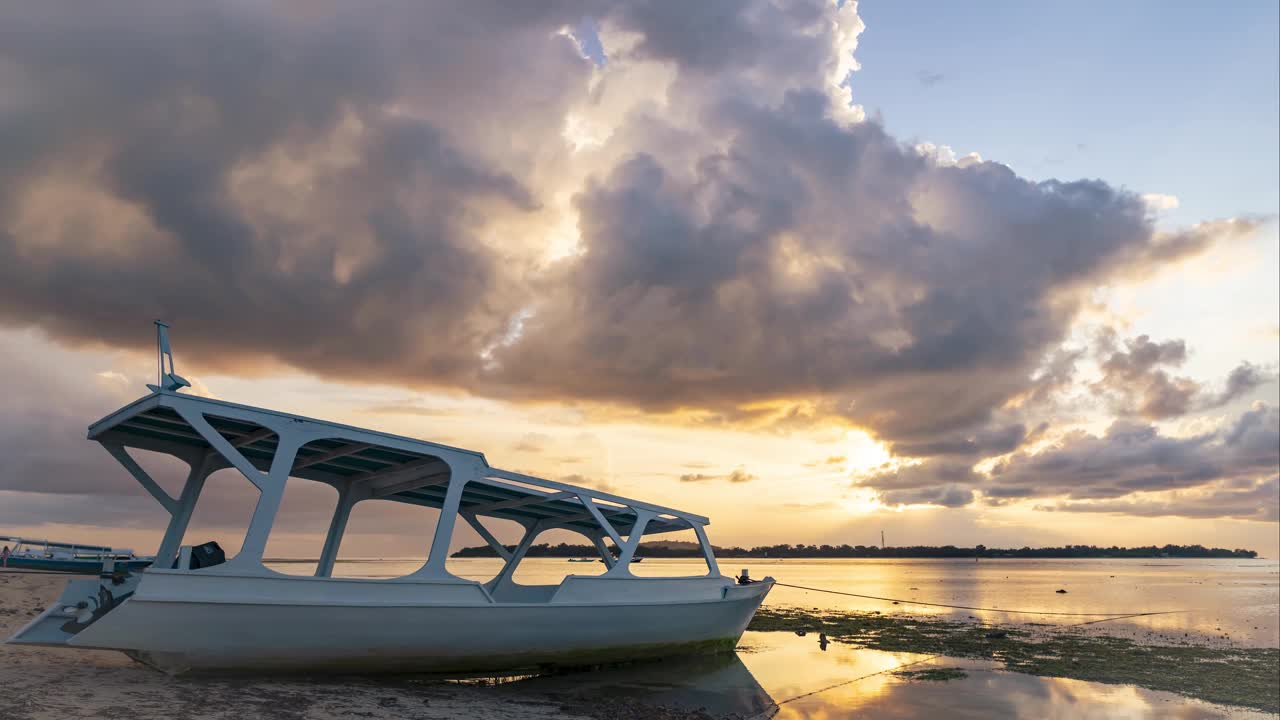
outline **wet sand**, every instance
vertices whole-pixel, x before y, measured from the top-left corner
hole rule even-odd
[[[1097,623],[1066,625],[1022,624],[987,624],[975,618],[970,622],[955,622],[906,613],[848,612],[765,607],[756,614],[749,629],[829,637],[830,641],[877,651],[993,661],[999,668],[1029,675],[1067,678],[1105,684],[1121,684],[1180,694],[1208,702],[1280,713],[1280,649],[1233,646],[1228,640],[1184,635],[1181,639],[1153,631],[1138,637],[1113,635]]]
[[[580,701],[504,687],[500,693],[480,682],[464,683],[406,677],[336,678],[172,677],[138,664],[115,651],[70,650],[0,644],[0,720],[67,720],[73,718],[95,718],[227,720],[247,718],[274,720],[377,718],[514,720],[564,718],[571,720],[606,717],[618,720],[658,717],[685,718],[706,717],[695,713],[667,712],[629,702],[600,708]],[[9,637],[57,598],[68,576],[0,571],[0,639]]]

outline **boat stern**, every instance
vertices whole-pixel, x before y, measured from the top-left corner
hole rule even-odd
[[[69,581],[56,601],[30,622],[5,641],[11,644],[61,647],[72,645],[71,640],[80,632],[128,600],[133,594],[141,579],[137,574],[123,573],[105,574],[100,578]]]

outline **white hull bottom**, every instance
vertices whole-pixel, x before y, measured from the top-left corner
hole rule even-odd
[[[733,588],[724,599],[648,604],[543,604],[467,606],[426,605],[390,607],[151,601],[136,597],[122,603],[78,633],[56,644],[71,647],[117,649],[141,662],[170,673],[194,671],[255,671],[351,673],[394,672],[477,673],[553,667],[578,667],[639,659],[732,650],[773,583]]]

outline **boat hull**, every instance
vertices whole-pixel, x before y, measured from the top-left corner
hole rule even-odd
[[[577,667],[649,658],[732,650],[759,604],[758,598],[642,606],[520,606],[383,608],[373,613],[366,607],[313,607],[261,606],[250,609],[210,604],[182,605],[128,602],[101,622],[111,622],[118,634],[146,640],[127,650],[131,657],[168,672],[249,670],[270,671],[470,673],[552,667]],[[71,645],[90,646],[90,637]]]
[[[469,674],[588,666],[642,659],[732,650],[772,585],[726,586],[716,595],[687,601],[504,603],[427,603],[419,604],[352,602],[301,603],[246,599],[217,601],[148,597],[144,587],[64,640],[46,634],[39,644],[120,650],[139,661],[170,673],[239,671],[359,673],[414,672]],[[20,632],[14,642],[29,642],[33,637]]]

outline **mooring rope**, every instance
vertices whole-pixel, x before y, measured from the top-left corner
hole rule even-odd
[[[890,672],[894,672],[902,669],[934,660],[943,656],[942,654],[938,654],[918,660],[901,664],[896,666],[861,676],[845,681],[824,687],[774,703],[779,706],[785,704],[821,693],[875,676]]]
[[[868,595],[783,583],[774,581],[776,586],[868,599],[913,605],[1014,614],[1026,614],[1037,615],[1104,618],[1093,622],[1102,622],[1107,620],[1188,612],[1188,610],[1154,611],[1122,614],[1112,613],[1081,613],[1050,611],[1017,610],[954,605]]]
[[[939,654],[904,663],[882,670],[860,676],[775,702],[762,712],[750,717],[749,720],[765,720],[776,715],[782,705],[854,683],[879,675],[891,672],[895,672],[902,669],[934,660],[944,656]]]

